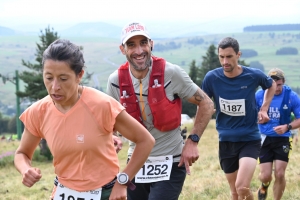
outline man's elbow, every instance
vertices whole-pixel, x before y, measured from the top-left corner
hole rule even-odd
[[[214,106],[214,102],[208,97],[206,97],[204,101],[199,103],[199,105],[198,105],[202,112],[205,112],[206,110],[207,114],[212,115],[214,114],[215,110]]]

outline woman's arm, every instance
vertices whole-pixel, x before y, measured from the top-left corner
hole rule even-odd
[[[136,144],[135,149],[127,166],[125,167],[124,172],[127,173],[130,179],[131,180],[142,166],[148,157],[154,145],[155,141],[153,137],[147,130],[144,126],[143,126],[126,112],[124,109],[117,117],[115,126],[115,130],[116,130],[126,138]]]
[[[15,153],[14,163],[17,170],[21,173],[23,178],[22,182],[25,186],[30,187],[34,185],[37,181],[39,181],[42,176],[40,170],[37,168],[33,168],[31,165],[32,158],[33,154],[41,139],[41,138],[37,137],[32,134],[25,127],[21,140],[21,142]]]

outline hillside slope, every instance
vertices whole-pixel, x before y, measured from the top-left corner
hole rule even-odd
[[[184,68],[188,73],[190,64],[194,59],[199,67],[202,61],[202,56],[205,56],[208,46],[212,44],[216,44],[224,37],[230,36],[235,38],[239,41],[241,49],[252,49],[257,52],[257,56],[245,58],[246,64],[254,61],[258,61],[264,66],[265,72],[274,67],[282,68],[285,72],[287,77],[287,84],[293,87],[300,87],[300,55],[284,55],[280,56],[276,55],[276,51],[283,47],[295,47],[300,53],[300,38],[299,40],[300,31],[291,31],[287,32],[254,32],[207,35],[200,35],[192,37],[177,38],[171,39],[154,39],[154,48],[153,55],[163,57],[168,61],[177,64]],[[118,39],[97,36],[91,37],[85,37],[67,36],[62,38],[68,39],[77,44],[83,46],[83,50],[87,68],[85,69],[90,73],[95,73],[90,83],[91,86],[106,88],[106,82],[109,74],[116,70],[119,65],[125,62],[126,58],[121,53],[119,49],[120,43]],[[13,35],[11,36],[0,36],[0,73],[7,76],[14,76],[14,71],[19,70],[21,72],[28,69],[21,65],[21,60],[35,62],[36,43],[40,43],[38,36],[22,35]],[[12,83],[8,82],[4,85],[0,78],[0,89],[1,101],[6,104],[15,105],[15,87]],[[155,45],[167,45],[171,42],[181,47],[164,51],[156,51]],[[187,42],[194,38],[201,38],[204,42],[198,45]]]

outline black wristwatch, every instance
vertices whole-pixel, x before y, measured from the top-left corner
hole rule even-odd
[[[129,176],[125,173],[124,172],[122,173],[118,173],[117,175],[117,179],[118,183],[122,185],[126,185],[130,190],[133,190],[137,187],[129,180]]]
[[[289,132],[292,128],[293,128],[291,124],[287,124],[287,128]]]
[[[200,137],[196,134],[190,134],[188,137],[189,140],[190,138],[193,142],[197,142],[198,143],[200,139]]]

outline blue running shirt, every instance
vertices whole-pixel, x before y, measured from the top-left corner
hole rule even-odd
[[[202,85],[202,89],[206,92],[208,96],[214,100],[216,107],[216,128],[219,134],[219,141],[227,141],[234,142],[258,140],[261,138],[257,124],[257,116],[258,112],[255,100],[255,92],[260,85],[264,90],[271,87],[273,80],[264,74],[261,70],[242,66],[243,72],[238,76],[231,78],[225,77],[222,67],[209,71],[204,78]]]

